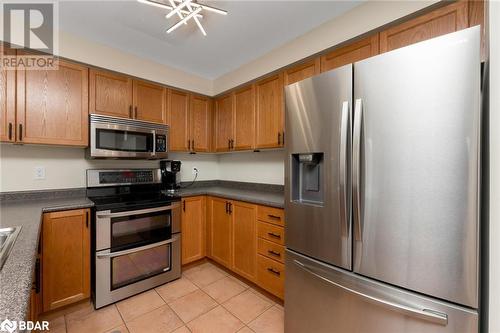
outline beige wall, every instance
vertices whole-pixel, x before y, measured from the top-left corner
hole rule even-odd
[[[61,31],[59,34],[59,55],[66,58],[82,62],[91,65],[108,69],[127,74],[171,86],[196,92],[207,95],[212,95],[213,91],[213,81],[164,65],[132,55],[104,45]]]
[[[85,150],[80,148],[70,148],[43,146],[0,144],[0,192],[83,187],[86,187],[85,170],[92,168],[152,168],[159,167],[159,161],[107,160],[85,160]],[[191,170],[193,166],[200,170],[198,180],[206,180],[217,179],[217,155],[201,155],[177,154],[171,153],[170,158],[183,160],[183,170],[181,174],[181,180],[190,182],[193,178]],[[34,167],[45,166],[45,180],[34,180]]]
[[[255,60],[225,75],[214,80],[213,87],[214,94],[220,93],[270,72],[319,52],[372,30],[438,2],[434,0],[426,1],[379,1],[369,0],[368,2],[356,7],[340,17],[325,23],[309,32]]]
[[[490,195],[489,200],[490,204],[489,221],[489,230],[490,234],[489,241],[490,250],[489,267],[489,332],[494,333],[500,333],[500,227],[500,130],[500,35],[500,2],[490,0],[489,3],[490,63],[490,122],[489,126],[490,144]]]

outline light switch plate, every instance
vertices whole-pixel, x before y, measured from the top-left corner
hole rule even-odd
[[[38,166],[34,168],[34,179],[37,180],[41,180],[45,179],[45,167],[41,166]]]

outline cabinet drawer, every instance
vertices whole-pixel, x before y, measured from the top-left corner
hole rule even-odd
[[[284,226],[285,223],[284,218],[284,210],[282,209],[264,206],[258,206],[257,215],[258,220],[278,225],[283,226]]]
[[[283,299],[284,295],[285,266],[284,265],[273,260],[267,258],[259,254],[257,259],[258,263],[257,279],[260,286],[271,293]]]
[[[269,258],[279,261],[283,263],[284,263],[284,259],[285,251],[284,246],[271,242],[261,238],[259,238],[258,241],[258,253]]]
[[[279,244],[284,245],[284,228],[264,222],[258,221],[258,237],[274,242]]]

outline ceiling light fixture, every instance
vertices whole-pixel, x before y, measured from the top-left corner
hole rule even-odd
[[[204,17],[200,12],[204,10],[216,13],[223,15],[227,15],[227,11],[210,6],[202,4],[195,2],[197,0],[168,0],[170,5],[165,3],[151,0],[137,0],[138,2],[149,5],[169,10],[171,11],[166,15],[166,19],[173,17],[176,13],[180,20],[172,26],[165,31],[169,33],[173,31],[178,28],[182,24],[186,24],[192,18],[204,36],[208,35],[207,34],[201,23],[199,19]]]

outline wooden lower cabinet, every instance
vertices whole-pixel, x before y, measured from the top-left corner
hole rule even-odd
[[[284,290],[285,268],[284,264],[281,263],[263,256],[259,254],[257,260],[258,265],[257,280],[257,284],[266,290],[282,299],[284,298]]]
[[[232,216],[232,246],[233,252],[231,269],[240,275],[252,281],[256,280],[256,253],[257,249],[256,228],[256,205],[236,201],[232,201],[230,213]]]
[[[182,199],[182,209],[181,222],[182,240],[181,244],[182,252],[181,250],[182,265],[201,259],[205,257],[205,237],[206,239],[205,231],[206,213],[205,215],[206,207],[206,196],[197,196],[195,197],[190,197]]]
[[[42,287],[43,309],[44,313],[90,297],[90,222],[88,209],[73,210],[45,213],[43,217],[42,242]]]
[[[232,249],[232,219],[229,210],[229,200],[211,197],[207,200],[210,207],[210,214],[209,218],[210,228],[210,250],[211,258],[222,265],[229,268],[231,267]]]

